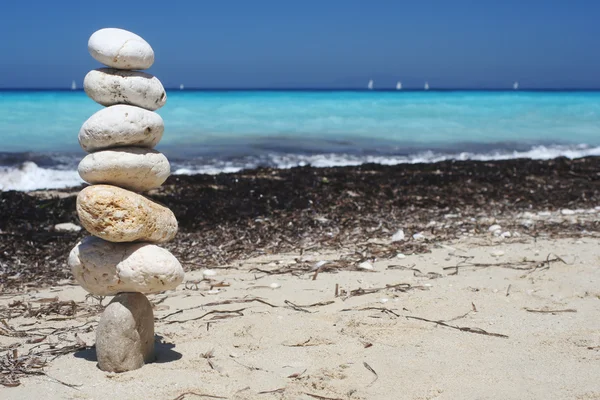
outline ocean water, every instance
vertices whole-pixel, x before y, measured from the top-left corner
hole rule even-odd
[[[573,158],[600,154],[600,92],[525,91],[195,91],[169,91],[167,105],[158,111],[165,121],[165,134],[157,148],[170,158],[173,173],[208,173],[231,172],[259,166],[286,168],[301,165],[325,166],[354,165],[369,162],[386,164],[433,162],[448,159],[467,159],[486,160],[525,157],[543,159],[564,156]],[[29,190],[77,185],[81,182],[76,171],[77,163],[85,154],[78,146],[77,135],[83,122],[102,107],[88,98],[83,91],[0,91],[0,190]]]

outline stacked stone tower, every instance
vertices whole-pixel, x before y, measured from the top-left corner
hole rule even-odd
[[[164,128],[163,119],[154,112],[165,104],[167,97],[161,82],[155,76],[139,71],[150,67],[154,61],[154,53],[150,45],[139,36],[121,29],[107,28],[96,32],[89,38],[88,49],[93,58],[109,67],[91,71],[85,76],[84,89],[90,98],[106,107],[89,118],[83,125],[79,133],[79,141],[83,149],[90,153],[79,164],[79,175],[91,185],[82,190],[77,198],[77,211],[81,224],[92,236],[84,238],[70,253],[68,262],[75,278],[82,287],[94,295],[115,296],[102,315],[96,334],[96,349],[99,369],[120,372],[139,368],[154,359],[154,319],[151,305],[145,295],[172,289],[182,282],[184,275],[181,265],[169,251],[156,245],[173,239],[177,231],[177,220],[169,209],[145,197],[139,193],[159,187],[170,175],[170,166],[166,157],[152,148],[162,139]]]

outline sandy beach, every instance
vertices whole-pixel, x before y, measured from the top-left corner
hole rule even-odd
[[[249,399],[600,399],[600,321],[596,318],[600,297],[600,260],[598,254],[598,159],[543,161],[519,160],[489,163],[447,163],[394,167],[372,166],[324,169],[262,170],[215,176],[173,177],[160,192],[150,194],[174,209],[182,229],[170,248],[186,266],[186,283],[175,290],[150,297],[155,309],[158,361],[135,371],[119,374],[101,372],[95,365],[94,332],[102,307],[111,299],[90,298],[71,279],[65,264],[66,251],[85,233],[54,231],[55,223],[76,222],[73,204],[77,190],[32,193],[2,192],[1,260],[0,337],[1,399],[53,398],[78,399],[183,399],[206,398]]]
[[[0,389],[4,399],[49,398],[93,399],[112,398],[134,399],[217,398],[244,399],[451,399],[455,398],[488,399],[589,399],[600,398],[600,335],[600,322],[595,317],[600,299],[597,238],[577,239],[499,241],[485,237],[440,244],[431,253],[375,262],[372,270],[319,273],[313,281],[314,273],[270,275],[256,270],[275,270],[285,266],[339,259],[341,252],[276,255],[247,260],[235,266],[214,269],[218,273],[208,282],[199,271],[188,274],[186,288],[152,297],[160,342],[157,362],[136,371],[120,374],[105,373],[96,368],[93,347],[55,358],[49,350],[76,345],[79,339],[91,347],[98,316],[92,312],[96,303],[78,286],[62,285],[18,295],[1,296],[0,306],[17,314],[23,309],[15,303],[30,304],[33,310],[73,300],[78,308],[73,318],[41,313],[38,317],[21,316],[9,319],[3,330],[27,331],[23,338],[0,336],[0,347],[16,345],[17,356],[24,356],[32,347],[49,352],[45,375],[22,378],[20,386]],[[43,337],[42,345],[25,343]]]

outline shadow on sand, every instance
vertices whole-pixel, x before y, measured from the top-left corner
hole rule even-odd
[[[174,350],[175,346],[174,344],[165,342],[163,341],[163,337],[159,335],[155,335],[155,352],[156,358],[154,362],[157,363],[166,363],[178,360],[182,358],[182,354]],[[82,350],[78,351],[74,353],[74,357],[84,359],[93,362],[97,362],[96,350],[95,346],[93,346]]]

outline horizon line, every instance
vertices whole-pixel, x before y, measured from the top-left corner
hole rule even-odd
[[[518,88],[520,89],[491,87],[473,88],[448,87],[440,88],[430,88],[426,90],[421,87],[412,87],[400,89],[390,88],[375,88],[371,89],[360,87],[337,88],[335,87],[308,87],[304,88],[292,87],[271,88],[259,87],[250,87],[246,88],[232,87],[217,87],[213,88],[201,87],[193,87],[181,89],[177,86],[175,87],[164,87],[168,91],[178,91],[182,92],[203,91],[207,92],[216,91],[311,91],[350,92],[424,92],[453,91],[491,91],[514,92],[566,92],[589,91],[600,91],[600,87],[580,88],[572,88],[568,87],[560,88],[556,87],[540,88]],[[8,87],[4,88],[0,87],[0,92],[5,91],[52,91],[81,92],[85,90],[82,88],[75,89],[60,87],[50,87],[38,88]]]

